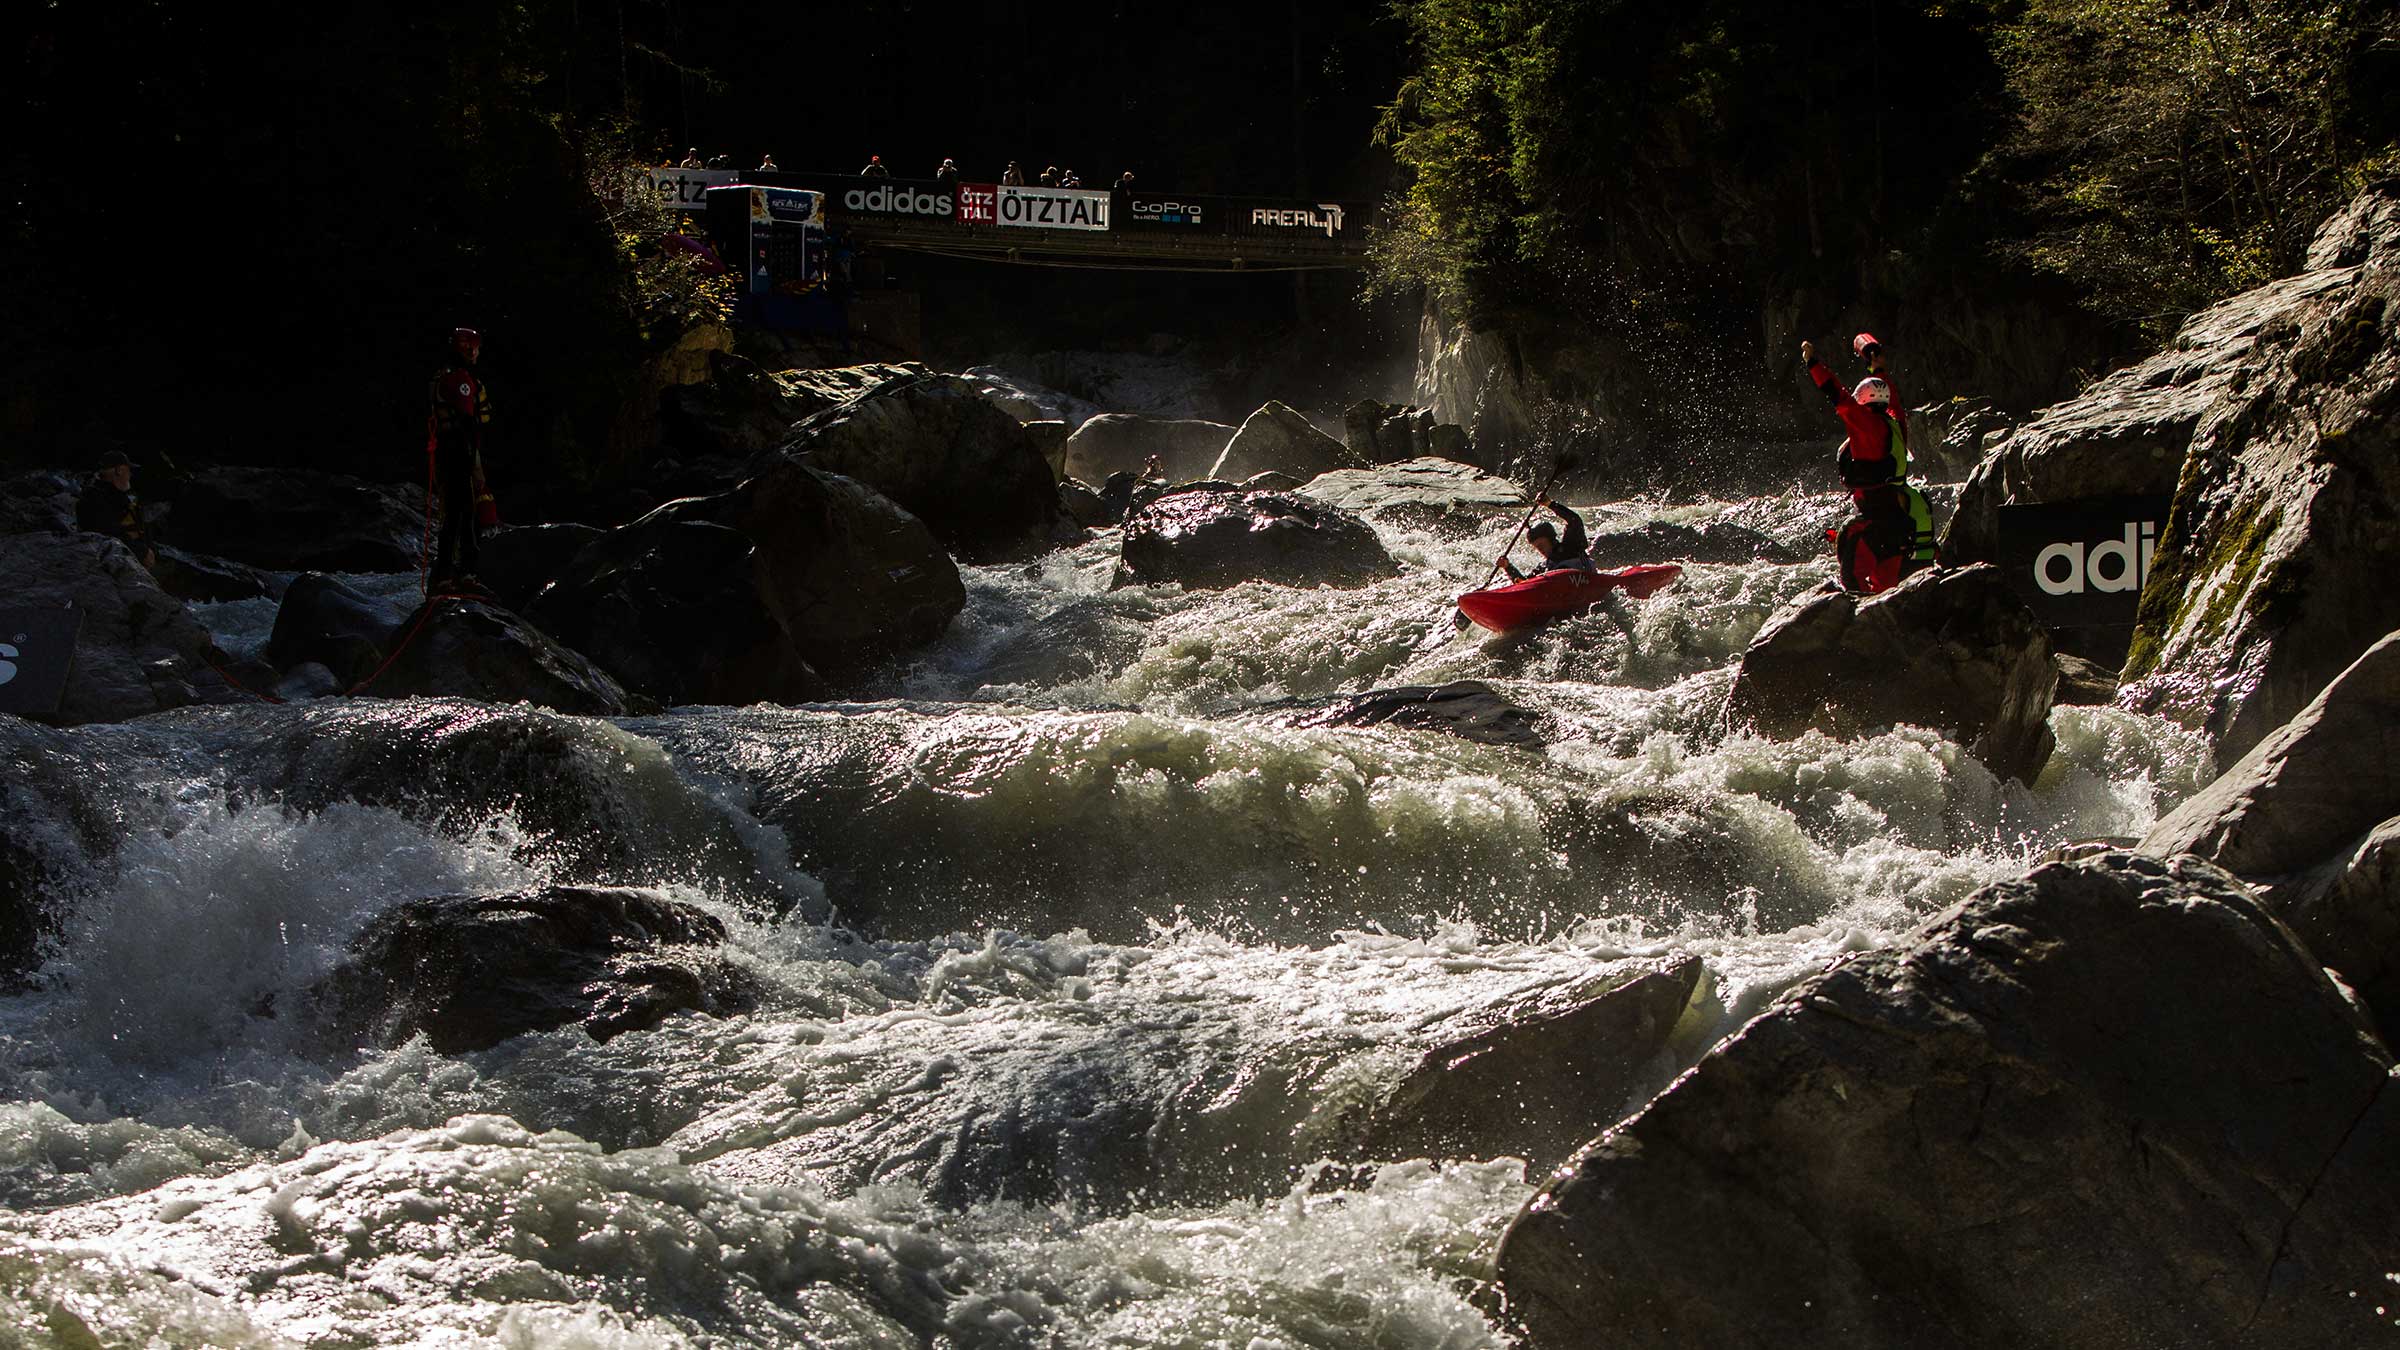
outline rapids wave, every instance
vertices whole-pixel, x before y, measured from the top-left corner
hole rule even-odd
[[[1530,1191],[1522,1159],[1375,1157],[1365,1118],[1417,1057],[1513,999],[1682,952],[1706,963],[1702,987],[1629,1101],[1592,1104],[1603,1125],[1835,954],[1883,945],[1934,911],[2067,839],[2138,833],[2209,776],[2205,745],[2163,722],[2103,708],[2056,711],[2057,755],[2033,789],[1999,780],[1934,730],[1768,741],[1721,725],[1729,664],[1778,604],[1821,579],[1822,565],[1694,565],[1673,589],[1507,640],[1451,632],[1447,598],[1481,576],[1507,525],[1461,540],[1379,526],[1407,574],[1362,591],[1110,589],[1111,540],[968,574],[969,608],[942,643],[878,675],[883,700],[800,708],[686,709],[617,724],[447,701],[193,710],[67,733],[13,726],[0,820],[58,929],[32,985],[0,1005],[0,1318],[28,1343],[608,1346],[1158,1344],[1476,1346],[1507,1340],[1480,1278],[1501,1229]],[[327,1058],[288,1010],[368,920],[404,899],[560,882],[650,885],[721,916],[765,995],[757,1012],[721,1022],[688,1015],[598,1044],[573,1027],[450,1057],[421,1042]],[[1291,729],[1243,713],[1271,700],[1481,678],[1536,715],[1547,748],[1528,752],[1391,727]],[[1780,538],[1808,539],[1829,500],[1794,494],[1731,504],[1618,504],[1611,519],[1732,517]],[[259,640],[271,613],[212,606],[228,646]]]

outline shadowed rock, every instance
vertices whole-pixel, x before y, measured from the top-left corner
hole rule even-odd
[[[1897,724],[1921,725],[1949,733],[1995,773],[2032,783],[2055,745],[2047,720],[2059,676],[2044,630],[1991,565],[1923,571],[1892,590],[1864,599],[1831,583],[1794,601],[1769,621],[1742,656],[1728,702],[1728,718],[1781,740],[1813,728],[1842,738]]]
[[[328,669],[343,690],[367,678],[381,665],[410,615],[404,605],[366,594],[331,576],[306,572],[293,580],[279,605],[266,653],[278,669],[289,671],[310,662]]]
[[[428,601],[401,627],[404,643],[362,693],[377,697],[454,696],[501,703],[524,702],[579,716],[615,716],[629,712],[627,695],[614,679],[579,653],[570,650],[521,617],[497,605],[471,600],[436,598]]]
[[[1061,473],[1092,483],[1104,483],[1116,473],[1140,473],[1151,456],[1159,457],[1161,475],[1177,481],[1207,476],[1236,431],[1227,424],[1193,419],[1173,419],[1114,413],[1093,417],[1076,428],[1061,448]]]
[[[863,482],[916,516],[947,547],[977,561],[1020,556],[1046,547],[1057,513],[1056,478],[1038,446],[1021,423],[979,393],[975,382],[959,376],[928,375],[894,380],[798,424],[780,444],[784,455],[801,455],[812,468]]]
[[[1193,485],[1164,494],[1127,516],[1116,586],[1174,581],[1193,588],[1221,589],[1256,580],[1292,586],[1360,587],[1397,574],[1399,569],[1371,528],[1355,516],[1305,495]]]
[[[0,537],[0,591],[10,605],[49,609],[72,605],[82,612],[72,671],[54,719],[64,724],[123,720],[201,700],[195,684],[204,680],[215,653],[209,634],[192,618],[182,601],[167,593],[119,541],[95,534],[27,533]]]
[[[1363,462],[1340,441],[1318,430],[1304,415],[1282,403],[1270,400],[1244,421],[1207,474],[1211,478],[1236,481],[1267,471],[1286,472],[1304,481],[1331,470],[1362,466]]]
[[[2400,1102],[2391,1057],[2309,955],[2233,878],[2205,863],[2117,853],[1985,888],[1893,949],[1849,958],[1792,990],[1635,1115],[1603,1134],[1550,1179],[1505,1234],[1497,1264],[1509,1305],[1538,1345],[1958,1347],[2368,1344],[2389,1322],[2373,1313],[2400,1211],[2389,1177],[2400,1162]]]

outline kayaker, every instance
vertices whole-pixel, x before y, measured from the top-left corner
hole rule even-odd
[[[1554,501],[1545,490],[1534,499],[1537,508],[1545,507],[1565,521],[1566,527],[1563,539],[1554,525],[1547,521],[1536,522],[1527,530],[1527,540],[1544,561],[1530,573],[1522,572],[1503,554],[1501,565],[1513,582],[1548,572],[1568,569],[1596,571],[1596,565],[1588,554],[1588,539],[1583,519],[1569,507]]]
[[[1890,382],[1872,373],[1852,390],[1845,390],[1816,355],[1812,342],[1802,342],[1801,353],[1808,375],[1824,394],[1849,433],[1838,454],[1838,468],[1844,487],[1855,489],[1904,480],[1909,477],[1907,427],[1892,414],[1893,397]]]

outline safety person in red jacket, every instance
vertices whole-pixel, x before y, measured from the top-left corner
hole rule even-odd
[[[455,328],[449,356],[429,384],[428,445],[441,517],[439,540],[428,586],[434,591],[471,582],[478,558],[478,528],[497,518],[483,481],[482,456],[491,415],[488,389],[477,368],[482,341],[477,329]]]
[[[1836,463],[1859,514],[1827,535],[1834,541],[1844,588],[1874,595],[1938,561],[1929,501],[1908,479],[1907,427],[1903,418],[1894,414],[1892,384],[1880,374],[1873,373],[1846,392],[1816,356],[1812,342],[1802,342],[1801,353],[1812,381],[1823,391],[1848,432]],[[1869,361],[1871,372],[1881,364],[1880,345],[1868,334],[1859,334],[1853,350]]]

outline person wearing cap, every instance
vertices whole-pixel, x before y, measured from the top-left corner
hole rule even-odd
[[[945,157],[937,169],[934,179],[940,192],[955,194],[960,180],[960,173],[953,159]]]
[[[487,512],[488,494],[483,487],[482,457],[491,416],[488,389],[478,370],[481,342],[478,330],[462,327],[453,330],[450,354],[429,385],[429,443],[440,512],[440,530],[436,554],[430,568],[429,589],[437,591],[470,583],[478,560],[478,528]]]
[[[1547,521],[1534,522],[1527,531],[1527,540],[1543,561],[1529,573],[1520,571],[1504,554],[1499,562],[1512,581],[1520,581],[1552,571],[1569,570],[1596,571],[1596,563],[1589,557],[1586,527],[1580,515],[1562,503],[1555,502],[1545,490],[1535,497],[1536,507],[1545,507],[1565,522],[1566,530],[1562,539],[1556,526]]]
[[[132,492],[132,476],[135,465],[122,450],[109,450],[102,455],[97,468],[79,496],[75,515],[79,531],[105,535],[123,543],[147,568],[156,569],[156,553],[147,538],[138,496]]]
[[[883,178],[889,178],[889,171],[882,162],[879,155],[871,155],[869,161],[859,172],[859,176]]]

